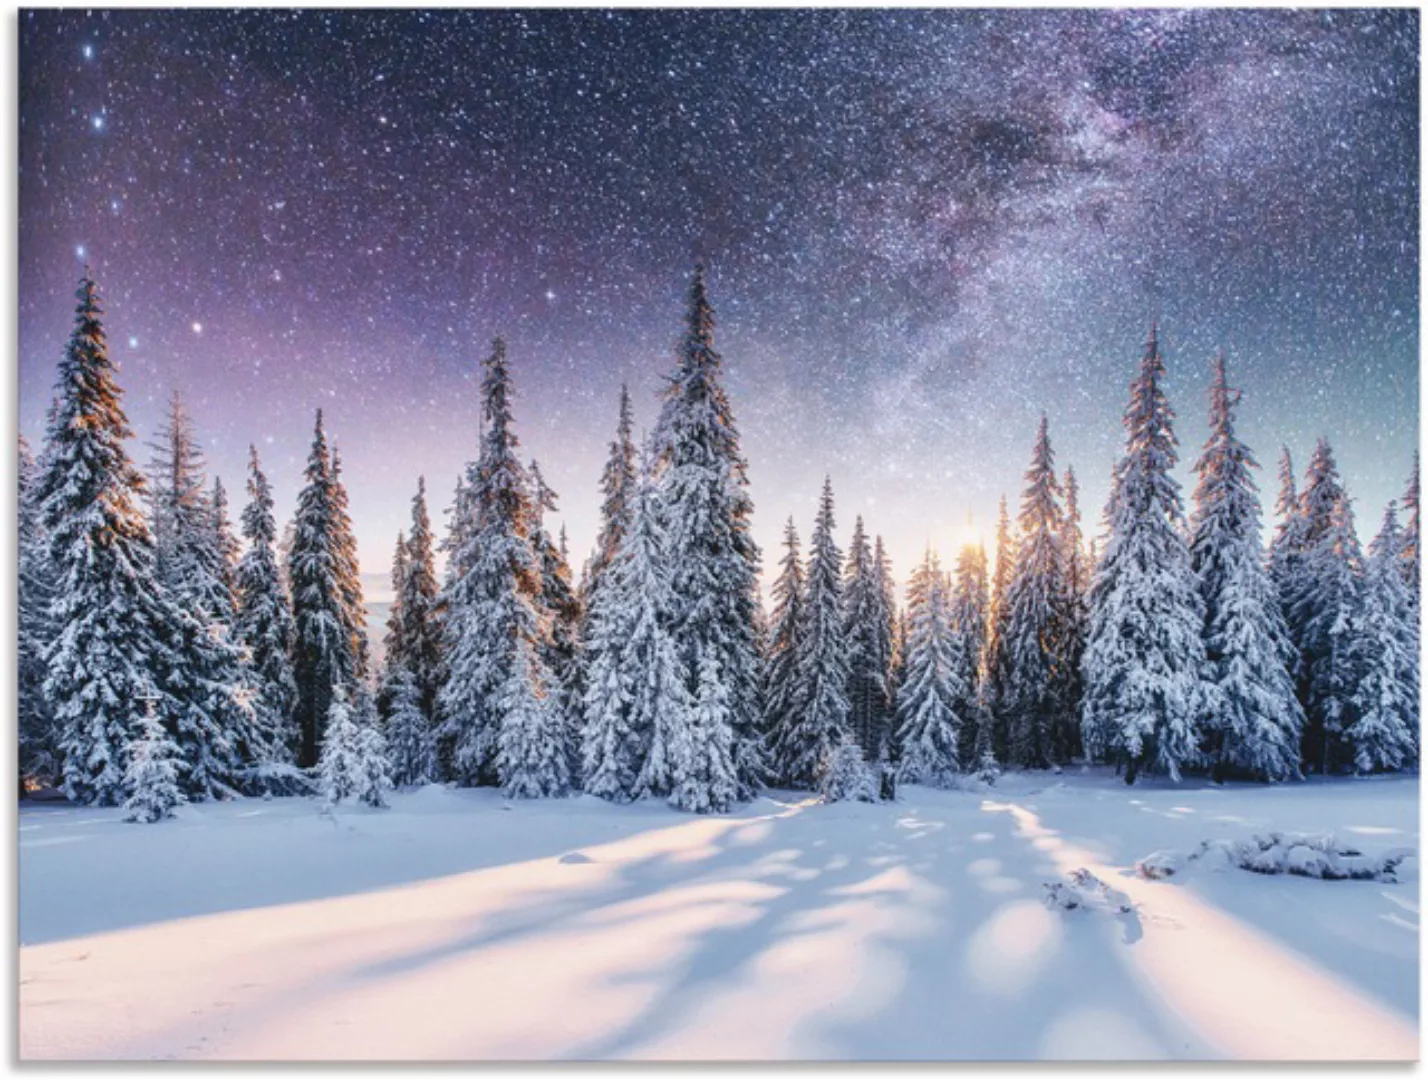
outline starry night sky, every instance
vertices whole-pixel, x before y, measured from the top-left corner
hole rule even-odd
[[[1209,357],[1221,345],[1245,394],[1239,430],[1260,456],[1268,507],[1279,443],[1287,441],[1301,470],[1318,433],[1331,436],[1366,538],[1409,472],[1418,426],[1418,12],[685,11],[205,12],[22,12],[20,28],[20,428],[38,442],[83,263],[91,262],[108,304],[108,330],[140,441],[150,438],[169,390],[180,389],[237,504],[248,441],[259,445],[285,515],[291,511],[317,405],[343,455],[364,571],[385,573],[419,473],[426,474],[439,529],[461,464],[477,450],[477,366],[496,332],[510,341],[520,437],[560,495],[577,568],[597,530],[598,481],[623,379],[632,384],[639,425],[652,424],[694,260],[707,261],[730,389],[745,439],[766,573],[775,565],[782,520],[793,511],[806,538],[824,472],[833,475],[844,544],[857,511],[888,539],[900,579],[930,539],[949,557],[970,531],[989,535],[998,495],[1017,500],[1039,412],[1047,411],[1059,464],[1077,467],[1088,527],[1096,526],[1121,438],[1120,413],[1150,317],[1163,326],[1185,478],[1204,437]]]

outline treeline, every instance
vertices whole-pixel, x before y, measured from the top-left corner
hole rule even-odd
[[[959,775],[1091,761],[1115,763],[1129,782],[1142,772],[1280,780],[1316,772],[1393,770],[1417,763],[1419,530],[1417,468],[1404,498],[1404,527],[1393,504],[1365,557],[1327,441],[1320,440],[1300,493],[1285,451],[1273,544],[1264,552],[1253,456],[1233,430],[1239,396],[1217,358],[1210,395],[1211,436],[1195,465],[1198,480],[1188,521],[1174,478],[1177,450],[1157,334],[1152,330],[1125,414],[1126,446],[1114,472],[1103,534],[1087,548],[1073,470],[1058,475],[1045,416],[1038,427],[1015,527],[1003,499],[993,562],[979,546],[964,547],[950,573],[929,548],[899,604],[885,546],[856,520],[846,555],[837,543],[833,486],[825,481],[805,561],[790,517],[767,618],[757,593],[760,553],[750,534],[752,503],[702,271],[695,272],[677,356],[650,436],[636,444],[631,397],[622,389],[616,431],[602,475],[601,534],[576,581],[564,536],[548,526],[558,498],[518,449],[510,365],[500,338],[483,363],[481,447],[459,480],[446,532],[443,581],[422,480],[396,547],[383,665],[372,671],[341,461],[318,419],[294,521],[279,535],[268,481],[253,450],[238,544],[221,483],[209,484],[191,421],[175,396],[145,478],[126,456],[127,427],[93,281],[86,275],[38,463],[21,450],[20,769],[25,784],[59,783],[75,801],[130,804],[135,818],[158,819],[180,800],[310,789],[382,805],[387,788],[435,780],[498,785],[515,798],[585,792],[618,801],[657,797],[689,811],[723,811],[769,783],[821,790],[829,798],[877,798],[894,781],[949,786]]]

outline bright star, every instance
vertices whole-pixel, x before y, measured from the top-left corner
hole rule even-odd
[[[76,246],[75,251],[76,257],[82,259],[86,256],[86,250],[85,246],[81,244]]]
[[[556,297],[556,293],[552,290],[548,289],[545,293],[545,298],[549,301],[553,301]]]
[[[139,342],[137,336],[129,336],[128,341],[129,347],[132,349],[138,347]]]
[[[91,126],[96,131],[102,131],[105,126],[105,118],[101,115],[96,115],[91,118]]]
[[[85,43],[82,47],[82,55],[87,60],[93,58],[93,45]]]
[[[197,334],[202,334],[203,330],[203,326],[201,322],[196,321],[191,324],[192,333]]]

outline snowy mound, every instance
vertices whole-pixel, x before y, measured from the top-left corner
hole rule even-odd
[[[470,802],[463,794],[445,784],[439,783],[428,783],[417,787],[403,790],[396,797],[400,802],[402,809],[410,811],[442,811],[465,806]]]
[[[1396,848],[1378,855],[1367,854],[1349,845],[1341,843],[1331,834],[1313,834],[1272,832],[1242,840],[1217,839],[1204,841],[1188,856],[1176,851],[1158,851],[1138,861],[1134,868],[1138,875],[1149,880],[1161,880],[1183,872],[1190,863],[1198,862],[1220,870],[1231,866],[1266,875],[1287,874],[1324,880],[1371,880],[1392,883],[1417,879],[1417,851],[1411,848]]]
[[[1070,873],[1066,882],[1044,882],[1045,895],[1044,900],[1049,907],[1070,911],[1081,909],[1111,912],[1117,914],[1133,914],[1136,908],[1126,894],[1111,887],[1087,869],[1079,868]]]

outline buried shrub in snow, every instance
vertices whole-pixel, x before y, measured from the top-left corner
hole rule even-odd
[[[1126,894],[1111,887],[1086,868],[1078,868],[1070,873],[1066,882],[1044,882],[1044,902],[1050,907],[1068,911],[1080,909],[1108,911],[1120,914],[1134,914],[1135,906]]]
[[[1217,866],[1231,865],[1260,874],[1288,874],[1325,880],[1372,880],[1393,883],[1406,879],[1406,862],[1417,859],[1416,849],[1399,848],[1377,855],[1370,855],[1337,841],[1333,835],[1272,832],[1245,840],[1216,839],[1204,841],[1189,855],[1173,851],[1156,852],[1135,863],[1135,872],[1145,879],[1160,880],[1182,872],[1191,862],[1204,861]]]

